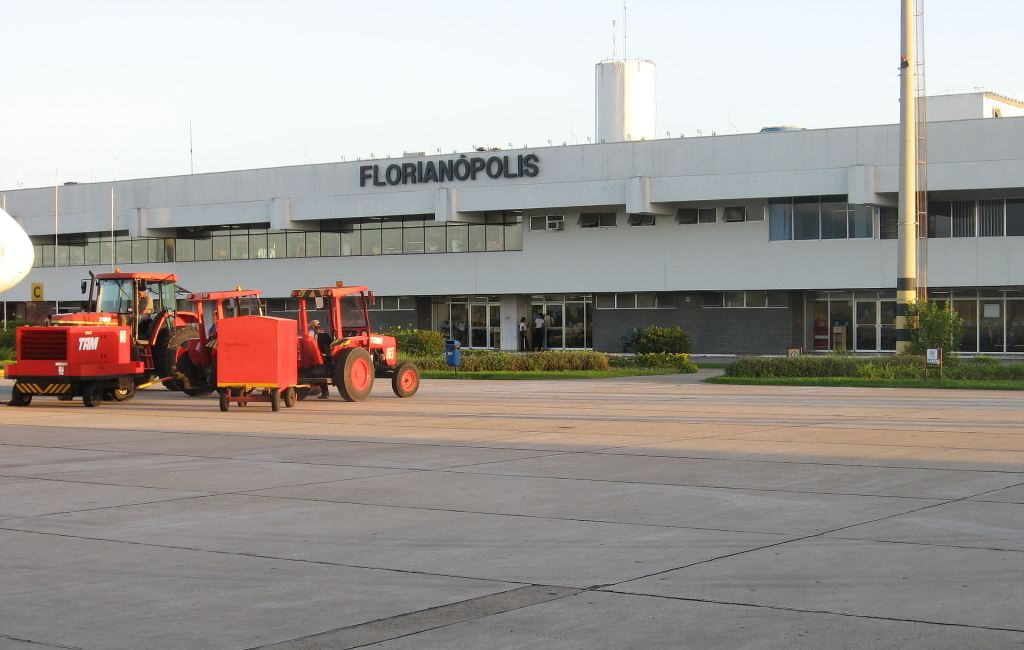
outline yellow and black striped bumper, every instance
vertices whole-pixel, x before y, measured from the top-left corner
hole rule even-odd
[[[71,391],[72,386],[68,383],[56,383],[44,384],[29,382],[17,382],[16,386],[17,390],[23,394],[44,395],[58,395],[65,394]]]

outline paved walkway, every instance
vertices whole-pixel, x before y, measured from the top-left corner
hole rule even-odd
[[[93,408],[43,399],[27,409],[0,407],[0,648],[10,648],[733,648],[1003,648],[1024,646],[1024,415],[1020,393],[703,385],[686,376],[592,381],[427,381],[416,397],[399,401],[382,381],[364,404],[312,400],[275,414],[262,404],[220,413],[215,402],[150,389],[128,403]],[[7,400],[12,382],[0,380],[0,399]]]

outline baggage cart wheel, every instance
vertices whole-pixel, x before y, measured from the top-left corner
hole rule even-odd
[[[218,389],[219,405],[220,411],[225,412],[229,410],[230,406],[229,389]]]
[[[22,392],[16,383],[12,390],[12,395],[11,399],[8,403],[8,406],[25,407],[29,406],[32,400],[32,395],[27,393]]]
[[[311,392],[312,388],[308,387],[302,387],[295,389],[297,401],[303,401],[308,397]]]
[[[234,389],[234,395],[239,398],[236,403],[238,407],[246,407],[248,403],[248,400],[243,398],[248,394],[245,389],[241,388],[237,389]]]
[[[104,399],[108,400],[118,401],[118,402],[130,400],[134,397],[136,390],[133,384],[130,388],[115,388],[104,391]]]
[[[279,388],[273,388],[270,392],[270,397],[271,407],[273,412],[278,412],[281,407],[281,392]]]
[[[341,352],[336,360],[334,381],[341,396],[347,401],[362,401],[369,395],[372,389],[374,378],[374,369],[371,356],[364,348],[350,348]]]
[[[101,382],[91,382],[84,385],[82,391],[83,404],[87,407],[96,407],[102,405],[104,390]]]
[[[283,395],[283,403],[286,408],[291,408],[295,406],[297,399],[296,389],[293,387],[289,387],[284,390]]]
[[[403,398],[410,397],[416,393],[420,384],[418,368],[412,362],[400,362],[396,368],[391,380],[393,391],[398,397]]]

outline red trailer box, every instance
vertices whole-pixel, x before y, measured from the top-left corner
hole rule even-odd
[[[217,387],[279,388],[283,389],[297,385],[297,324],[295,320],[261,316],[243,316],[219,321],[217,327]]]

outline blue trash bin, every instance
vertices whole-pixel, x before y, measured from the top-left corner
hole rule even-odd
[[[447,365],[451,367],[458,368],[461,364],[461,343],[457,340],[446,340],[445,345],[445,356]]]

